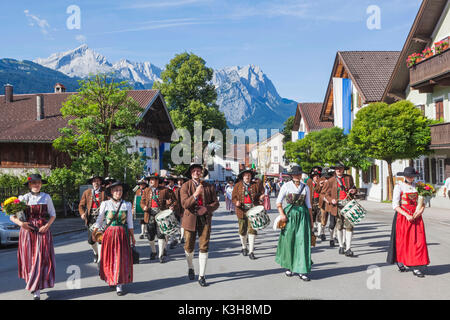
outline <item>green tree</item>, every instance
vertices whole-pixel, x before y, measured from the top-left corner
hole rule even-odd
[[[415,107],[413,103],[403,100],[390,105],[383,103],[374,103],[361,109],[356,115],[349,137],[349,143],[352,149],[356,152],[367,157],[386,161],[388,165],[390,198],[391,200],[394,183],[392,168],[392,163],[397,160],[406,159],[413,159],[431,153],[429,148],[431,141],[431,130],[429,126],[436,122],[423,116],[418,108]]]
[[[211,82],[213,74],[213,69],[206,67],[206,62],[198,56],[192,53],[185,53],[178,54],[167,64],[165,70],[161,73],[162,83],[155,82],[152,88],[160,90],[166,101],[168,106],[169,112],[176,129],[187,129],[191,135],[192,140],[191,143],[194,143],[194,121],[202,121],[202,132],[214,128],[220,130],[225,140],[227,125],[224,113],[219,110],[219,106],[216,104],[217,94],[214,86]],[[178,172],[182,172],[188,165],[173,166],[171,161],[169,161],[173,169]],[[180,141],[172,141],[172,147],[179,142]],[[208,142],[203,142],[203,150],[206,146]]]
[[[286,151],[285,156],[288,160],[298,163],[307,172],[315,166],[323,166],[332,165],[339,161],[343,162],[347,165],[357,168],[366,169],[371,165],[365,157],[351,149],[348,143],[348,137],[343,133],[343,129],[336,127],[311,132],[302,139],[292,142],[286,143],[285,148]]]
[[[291,116],[283,123],[284,127],[282,131],[283,136],[284,134],[283,143],[285,143],[291,141],[293,125],[294,125],[295,116]]]
[[[137,123],[141,120],[139,116],[143,110],[136,101],[127,95],[127,90],[132,89],[123,82],[118,83],[104,75],[98,75],[85,81],[80,81],[80,88],[78,93],[71,96],[63,104],[61,111],[64,118],[69,118],[67,127],[60,129],[61,136],[55,140],[53,144],[56,149],[68,153],[72,160],[72,168],[87,175],[94,173],[102,173],[106,177],[114,171],[125,171],[128,165],[137,165],[129,160],[134,158],[129,155],[126,148],[129,143],[128,138],[138,135]],[[136,171],[130,167],[131,172]]]

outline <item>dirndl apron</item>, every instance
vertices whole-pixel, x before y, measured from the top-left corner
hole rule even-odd
[[[18,255],[18,274],[19,278],[24,279],[26,283],[26,290],[32,291],[41,290],[47,288],[53,288],[55,281],[55,257],[52,234],[49,229],[46,233],[40,233],[37,231],[31,231],[21,228],[19,234]],[[39,228],[45,225],[49,219],[48,209],[46,204],[40,204],[36,205],[31,205],[26,209],[27,221],[29,225]]]

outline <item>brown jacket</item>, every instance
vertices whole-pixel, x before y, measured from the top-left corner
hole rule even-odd
[[[250,191],[250,195],[252,202],[254,206],[260,205],[260,196],[264,194],[264,189],[260,180],[255,182],[251,182],[249,190]],[[241,179],[234,187],[232,194],[232,202],[235,206],[237,201],[239,201],[243,207],[244,201],[244,184]],[[246,211],[241,207],[236,207],[236,214],[239,219],[243,219]]]
[[[86,214],[86,218],[90,218],[89,217],[91,213],[93,202],[94,197],[93,196],[93,189],[87,189],[83,194],[80,201],[79,206],[79,211],[80,215],[82,215]],[[106,198],[105,191],[101,190],[99,198],[99,206],[97,207],[100,207],[101,202],[107,200]]]
[[[177,202],[176,209],[175,209],[177,217],[182,217],[183,215],[183,208],[181,204],[181,187],[177,187],[175,190],[175,195]]]
[[[158,191],[158,198],[156,201],[160,210],[165,210],[172,206],[176,207],[177,201],[175,195],[173,191],[167,188],[159,186],[157,189]],[[145,189],[141,199],[141,203],[140,204],[143,209],[147,207],[144,214],[144,222],[148,224],[149,218],[149,214],[151,207],[151,201],[153,194],[152,189],[153,188],[149,187]],[[167,203],[169,200],[169,204]]]
[[[182,208],[184,209],[182,221],[182,226],[185,230],[192,231],[190,232],[196,231],[196,227],[197,217],[195,214],[196,201],[193,196],[195,192],[196,188],[192,179],[182,185],[180,192],[180,197]],[[202,182],[204,189],[203,205],[206,207],[208,212],[205,214],[207,219],[207,223],[211,223],[212,216],[214,211],[219,207],[219,201],[218,201],[215,188],[211,185],[205,182]]]
[[[326,199],[328,202],[328,210],[332,215],[336,216],[337,214],[337,204],[333,206],[332,201],[333,199],[338,200],[338,183],[335,175],[334,177],[330,178],[326,184],[325,185],[324,195]],[[344,183],[346,188],[347,188],[348,192],[352,189],[356,189],[353,178],[351,175],[347,175],[345,174],[343,175],[344,179]]]
[[[318,184],[314,187],[313,183],[313,179],[311,179],[311,178],[307,180],[307,186],[309,187],[310,193],[310,200],[311,206],[313,203],[313,198],[314,192],[317,192],[319,195],[319,208],[323,208],[324,204],[324,195],[322,192],[323,188],[324,190],[324,185],[326,181],[326,178],[324,177],[320,177],[319,180]],[[320,185],[322,182],[322,186]]]

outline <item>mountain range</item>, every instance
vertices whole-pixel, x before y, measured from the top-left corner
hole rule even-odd
[[[39,58],[32,61],[19,61],[12,59],[0,59],[0,84],[10,83],[14,85],[14,93],[29,93],[52,92],[54,83],[59,82],[64,84],[68,91],[76,91],[78,87],[78,80],[86,78],[90,75],[100,73],[109,73],[119,80],[125,80],[136,89],[150,89],[155,81],[161,81],[161,74],[163,70],[149,62],[134,62],[124,59],[114,63],[109,62],[107,58],[91,49],[86,44],[66,52],[52,54],[49,58]],[[218,95],[217,102],[219,108],[225,115],[229,127],[246,129],[251,128],[277,128],[282,129],[284,121],[290,116],[295,115],[297,103],[291,100],[281,98],[272,82],[263,72],[260,67],[253,65],[242,67],[230,67],[214,71],[212,82],[215,86]]]

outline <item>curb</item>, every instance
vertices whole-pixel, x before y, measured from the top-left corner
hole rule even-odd
[[[53,236],[57,236],[66,234],[71,233],[83,231],[87,230],[86,229],[86,227],[83,227],[83,228],[68,230],[69,231],[64,231],[56,233],[52,233]]]

